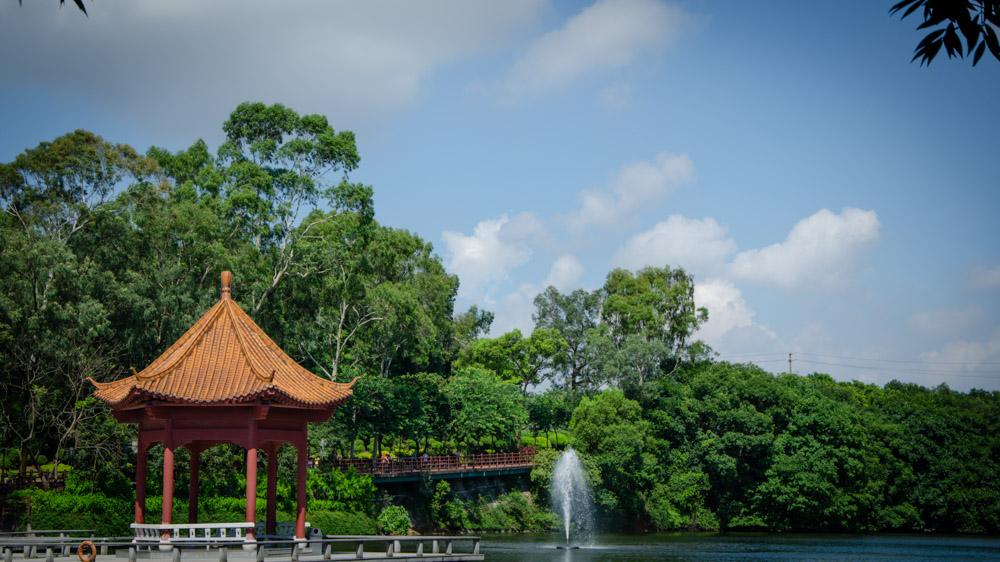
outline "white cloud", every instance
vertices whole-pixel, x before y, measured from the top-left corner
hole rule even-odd
[[[625,108],[628,104],[631,97],[631,87],[626,84],[618,83],[606,87],[599,92],[598,96],[598,100],[606,109],[613,110],[620,110]]]
[[[684,267],[688,272],[701,276],[714,274],[736,249],[736,244],[728,235],[725,228],[720,225],[712,218],[692,219],[679,215],[672,215],[665,221],[659,222],[650,229],[632,236],[616,254],[614,264],[634,270],[648,265],[659,266],[668,265]]]
[[[571,227],[577,229],[592,225],[609,226],[620,224],[647,206],[660,202],[670,192],[692,180],[694,173],[693,163],[687,155],[680,155],[661,153],[652,162],[642,161],[633,163],[622,168],[607,189],[589,189],[580,193],[581,209],[568,217],[568,222]]]
[[[931,335],[953,335],[972,326],[983,317],[983,312],[980,308],[973,306],[961,308],[947,308],[918,312],[911,317],[910,323],[912,328],[921,333]]]
[[[827,287],[844,285],[850,273],[854,271],[859,255],[878,238],[880,225],[875,211],[847,208],[838,214],[824,209],[798,222],[791,231],[785,241],[760,249],[741,252],[734,259],[730,269],[733,277],[788,288],[810,284]]]
[[[544,287],[553,286],[560,291],[565,291],[573,289],[583,273],[582,265],[576,257],[570,254],[564,254],[557,258],[550,268],[549,273],[544,283]]]
[[[632,62],[640,53],[661,47],[675,36],[686,16],[682,11],[657,0],[599,0],[570,19],[560,28],[545,34],[532,43],[522,57],[514,63],[499,85],[500,93],[507,98],[519,98],[565,87],[576,80],[600,71],[623,67]]]
[[[709,320],[698,329],[697,336],[711,345],[716,345],[724,334],[736,328],[752,326],[754,314],[747,305],[740,290],[734,286],[731,282],[720,279],[713,279],[695,284],[694,298],[696,306],[708,308]]]
[[[986,267],[981,266],[974,269],[971,274],[971,283],[974,288],[987,289],[993,289],[1000,288],[1000,266]]]
[[[709,320],[700,327],[695,336],[709,344],[724,360],[744,361],[748,354],[755,358],[763,352],[775,353],[785,349],[785,345],[771,329],[754,321],[755,313],[747,304],[740,290],[730,282],[722,279],[711,279],[704,282],[696,283],[694,299],[697,306],[708,308]]]
[[[919,356],[924,362],[922,372],[913,377],[929,387],[945,381],[951,388],[995,387],[997,374],[1000,370],[1000,330],[996,330],[987,339],[979,341],[971,340],[959,340],[946,344],[939,350],[924,353]]]
[[[576,258],[568,253],[558,257],[551,265],[547,276],[541,285],[530,283],[522,283],[513,291],[507,294],[501,299],[499,308],[494,310],[495,318],[491,330],[491,336],[497,336],[516,328],[526,334],[531,332],[534,328],[533,315],[535,311],[534,298],[548,286],[553,286],[563,292],[575,289],[583,271],[582,266]]]
[[[533,328],[534,298],[539,292],[538,286],[528,283],[520,285],[517,289],[503,296],[499,303],[499,307],[493,310],[495,316],[489,335],[495,337],[517,328],[524,334],[530,333]]]
[[[984,362],[996,363],[992,359],[1000,359],[1000,330],[993,332],[990,338],[984,341],[975,341],[961,340],[948,343],[939,350],[921,354],[921,359],[925,361],[926,368],[972,371],[979,370]]]
[[[532,248],[537,241],[545,236],[544,228],[538,218],[528,213],[523,213],[510,218],[505,214],[493,219],[483,220],[476,225],[470,235],[452,231],[446,231],[442,233],[447,255],[447,267],[450,272],[458,275],[461,281],[460,294],[466,297],[472,296],[489,284],[505,279],[511,270],[526,263],[532,255]]]
[[[414,101],[427,77],[443,64],[510,45],[518,32],[536,21],[546,6],[544,0],[469,1],[465,2],[373,0],[355,4],[321,1],[247,3],[243,0],[174,0],[137,2],[99,2],[88,6],[89,18],[68,6],[61,10],[44,2],[0,2],[0,88],[37,88],[74,94],[132,121],[162,130],[191,134],[189,129],[219,131],[218,125],[237,103],[247,100],[280,101],[300,111],[325,113],[340,127],[377,119]],[[30,56],[14,55],[30,45]]]

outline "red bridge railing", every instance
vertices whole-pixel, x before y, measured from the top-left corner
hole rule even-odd
[[[516,452],[504,453],[491,453],[467,455],[447,455],[394,459],[343,459],[332,462],[332,467],[343,470],[353,468],[359,473],[382,477],[387,477],[427,473],[500,470],[512,468],[526,468],[534,466],[535,449],[526,448]]]

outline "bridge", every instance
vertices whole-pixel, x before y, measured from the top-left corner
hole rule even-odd
[[[529,473],[534,466],[535,449],[526,448],[516,452],[506,453],[490,453],[467,455],[447,455],[416,457],[393,459],[343,459],[333,462],[332,467],[345,471],[354,468],[358,473],[372,475],[374,483],[390,483],[422,480],[425,476],[432,480],[500,476],[523,474]]]

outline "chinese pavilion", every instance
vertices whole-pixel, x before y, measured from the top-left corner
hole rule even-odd
[[[186,333],[143,370],[113,382],[89,381],[96,387],[95,396],[110,406],[118,421],[138,425],[136,476],[135,523],[145,523],[146,456],[151,444],[163,443],[162,524],[170,525],[174,487],[174,455],[177,447],[186,447],[190,453],[189,523],[197,522],[199,455],[202,450],[221,443],[231,443],[246,448],[246,522],[255,523],[258,449],[265,451],[267,472],[266,529],[269,534],[275,533],[277,461],[277,447],[286,442],[297,448],[297,502],[295,537],[305,538],[307,445],[308,423],[326,421],[337,406],[351,396],[352,383],[335,383],[312,374],[289,357],[231,298],[231,272],[221,274],[221,298]],[[163,540],[169,540],[169,531],[163,531]],[[248,533],[248,540],[255,539],[252,529]]]

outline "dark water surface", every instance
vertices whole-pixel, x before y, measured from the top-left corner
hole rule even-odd
[[[698,560],[857,560],[874,561],[983,560],[1000,560],[1000,537],[971,537],[912,535],[842,535],[758,534],[716,535],[698,534],[599,535],[593,545],[574,550],[560,550],[555,547],[562,544],[558,535],[519,535],[483,536],[483,546],[487,562],[537,561],[543,562],[680,561]]]

